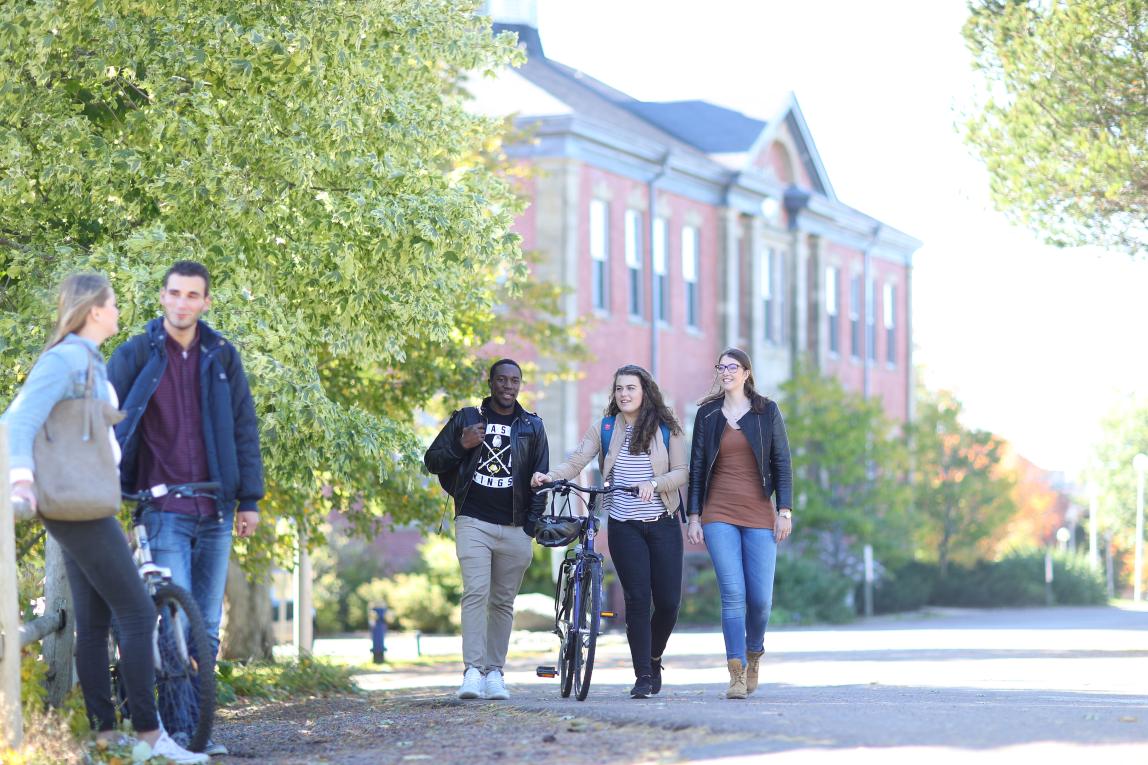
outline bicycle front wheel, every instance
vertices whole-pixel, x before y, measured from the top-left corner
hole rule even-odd
[[[574,645],[576,637],[575,626],[572,615],[574,605],[573,566],[563,564],[556,592],[556,630],[559,634],[560,640],[559,656],[560,694],[563,699],[569,697],[573,688],[574,666]]]
[[[576,616],[573,646],[573,662],[574,688],[576,697],[580,702],[586,699],[588,693],[593,669],[596,641],[600,628],[602,572],[600,560],[593,559],[587,561],[581,578],[578,583],[580,592],[576,596]]]
[[[156,672],[157,710],[164,727],[171,737],[186,748],[198,752],[206,746],[212,729],[215,707],[214,656],[202,615],[189,593],[177,585],[167,585],[158,589],[153,597],[157,610],[157,624],[154,636],[154,653]]]

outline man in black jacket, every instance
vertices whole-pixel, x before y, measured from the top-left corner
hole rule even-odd
[[[513,603],[532,557],[529,515],[544,510],[544,496],[531,493],[530,478],[534,473],[548,471],[548,443],[541,419],[525,410],[516,402],[521,384],[521,367],[512,359],[500,359],[491,367],[488,379],[490,394],[478,407],[466,407],[453,413],[424,456],[424,463],[451,495],[455,504],[456,548],[463,576],[462,615],[464,678],[457,695],[462,699],[509,699],[502,671],[506,656],[513,619]]]
[[[144,333],[133,336],[117,349],[107,364],[108,375],[127,417],[114,429],[122,449],[121,482],[124,490],[132,492],[162,484],[172,485],[191,482],[217,481],[222,487],[215,498],[163,497],[159,510],[145,514],[144,521],[155,563],[171,569],[173,582],[191,592],[202,614],[216,653],[233,532],[242,538],[252,535],[259,520],[258,503],[265,492],[257,422],[251,394],[237,349],[199,318],[211,304],[209,272],[200,262],[178,261],[166,272],[159,297],[165,315],[148,323]],[[209,741],[207,754],[227,754],[226,747]]]

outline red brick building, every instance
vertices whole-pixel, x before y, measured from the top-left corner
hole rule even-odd
[[[580,366],[580,380],[531,391],[550,436],[552,459],[561,460],[604,406],[612,372],[624,363],[638,363],[651,371],[689,430],[698,400],[713,384],[712,367],[724,346],[737,345],[751,354],[759,389],[772,396],[802,357],[851,388],[881,398],[889,415],[903,421],[912,417],[911,265],[920,242],[838,200],[796,99],[791,96],[765,121],[703,101],[644,102],[545,56],[531,2],[489,2],[496,30],[515,31],[529,58],[522,67],[470,83],[479,110],[495,114],[512,114],[533,139],[509,148],[511,155],[536,170],[527,187],[531,204],[517,224],[525,248],[543,253],[538,275],[573,287],[563,307],[567,320],[588,317],[591,360]]]

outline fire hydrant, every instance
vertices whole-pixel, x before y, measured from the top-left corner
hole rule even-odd
[[[385,641],[387,629],[385,619],[387,608],[386,606],[377,606],[372,609],[375,613],[375,620],[371,630],[373,663],[384,663],[386,650]]]

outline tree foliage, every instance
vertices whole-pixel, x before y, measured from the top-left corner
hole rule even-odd
[[[462,83],[465,73],[484,74],[519,58],[511,36],[494,37],[472,3],[455,0],[239,0],[167,3],[150,0],[22,0],[0,6],[0,395],[11,397],[44,342],[55,284],[69,271],[92,268],[109,274],[121,300],[121,340],[157,314],[159,278],[172,260],[191,257],[212,270],[215,306],[207,318],[240,347],[254,391],[270,492],[265,508],[312,527],[332,509],[342,509],[364,531],[385,513],[399,523],[436,517],[437,493],[427,491],[412,413],[444,389],[463,397],[479,391],[484,369],[475,352],[491,341],[508,342],[528,269],[510,227],[522,204],[500,173],[502,122],[468,113]],[[274,524],[262,524],[263,550],[277,542]],[[535,284],[531,309],[555,296]]]
[[[982,543],[992,539],[1014,514],[1015,506],[1012,497],[1013,479],[1000,468],[1004,442],[988,431],[966,429],[960,421],[961,405],[950,393],[921,391],[919,395],[916,417],[911,427],[911,447],[914,473],[913,498],[919,537],[922,546],[934,552],[943,578],[951,561],[970,563],[980,557]]]
[[[983,93],[964,129],[967,142],[980,154],[989,172],[995,206],[1058,245],[1098,244],[1140,253],[1148,242],[1148,162],[1148,2],[1136,0],[972,0],[964,34],[976,70],[984,80]]]
[[[907,454],[899,428],[885,416],[880,399],[867,399],[845,389],[837,378],[823,377],[804,365],[781,388],[785,398],[782,403],[795,469],[795,521],[803,531],[815,532],[825,547],[820,552],[836,570],[855,574],[861,544],[873,544],[877,557],[890,562],[907,559],[912,553],[906,482]]]
[[[1135,549],[1135,536],[1137,492],[1137,477],[1133,467],[1133,459],[1137,453],[1148,453],[1148,397],[1141,395],[1130,395],[1114,405],[1102,421],[1100,437],[1094,446],[1092,464],[1087,473],[1088,482],[1097,492],[1097,502],[1099,509],[1099,531],[1102,539],[1111,538],[1119,560]],[[1129,581],[1135,576],[1129,571]]]

